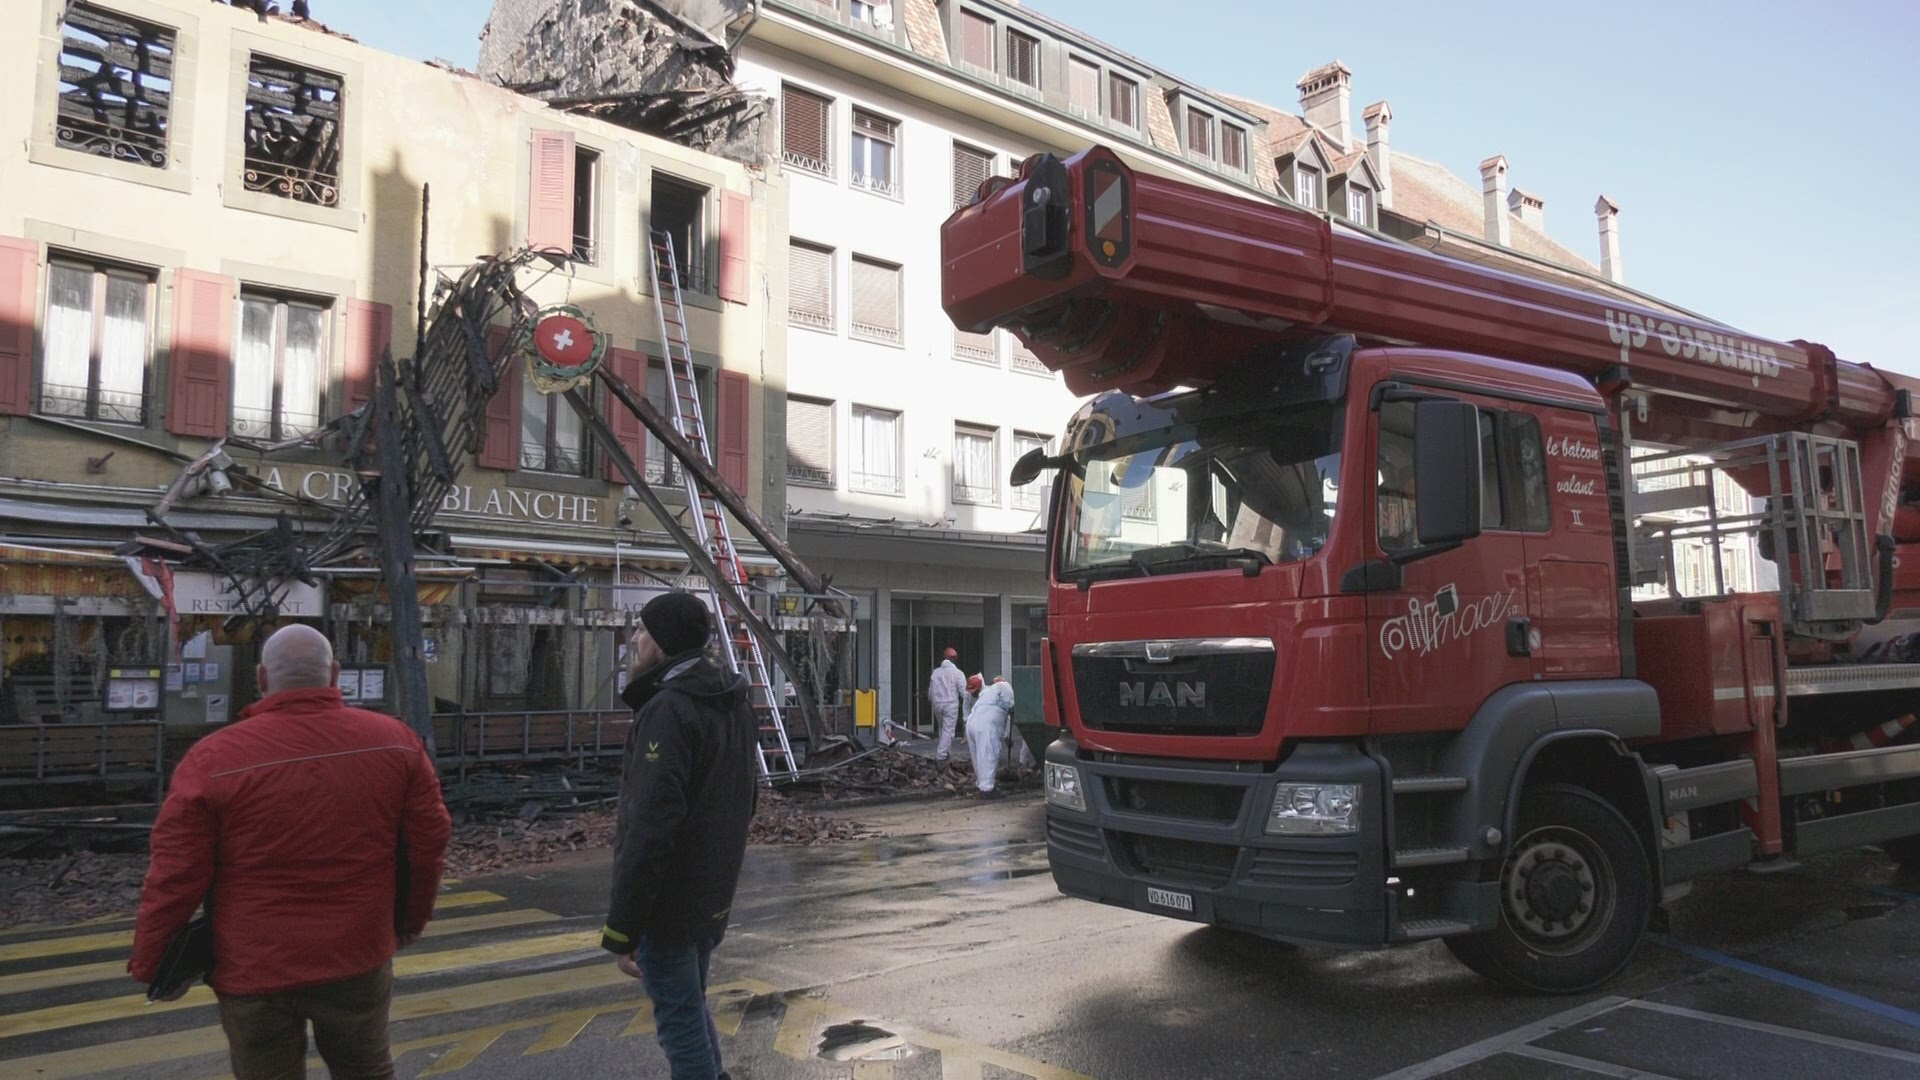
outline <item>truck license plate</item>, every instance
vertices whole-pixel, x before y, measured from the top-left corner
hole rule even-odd
[[[1149,887],[1147,891],[1147,899],[1150,904],[1161,906],[1191,914],[1193,910],[1193,897],[1189,894]]]

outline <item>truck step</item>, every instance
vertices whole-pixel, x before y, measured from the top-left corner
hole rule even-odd
[[[1397,850],[1394,855],[1394,867],[1399,868],[1415,868],[1458,864],[1466,862],[1469,856],[1468,849],[1460,847],[1428,847]]]
[[[1441,793],[1467,791],[1471,785],[1467,777],[1433,775],[1397,777],[1392,781],[1392,790],[1395,795]]]
[[[1441,937],[1470,932],[1472,928],[1471,924],[1463,921],[1445,918],[1428,918],[1402,921],[1399,925],[1401,934],[1406,940],[1418,940]]]

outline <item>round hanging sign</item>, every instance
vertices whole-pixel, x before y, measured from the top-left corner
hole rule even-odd
[[[583,319],[563,311],[544,315],[536,325],[533,336],[536,349],[540,356],[555,367],[575,368],[593,358],[595,351],[595,334]]]
[[[528,364],[528,372],[537,390],[549,395],[587,384],[598,369],[608,348],[608,339],[595,329],[586,313],[570,305],[556,305],[539,311],[522,341],[532,354]]]

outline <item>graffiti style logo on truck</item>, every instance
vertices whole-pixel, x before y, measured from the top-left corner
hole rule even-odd
[[[1408,613],[1388,620],[1382,625],[1379,641],[1383,654],[1390,660],[1403,653],[1425,656],[1442,647],[1500,623],[1513,608],[1518,589],[1511,589],[1503,594],[1496,592],[1464,606],[1460,602],[1456,583],[1450,583],[1436,591],[1430,602],[1414,598],[1408,601]]]
[[[1630,350],[1646,348],[1649,338],[1657,339],[1664,353],[1757,376],[1778,377],[1781,367],[1776,349],[1772,346],[1718,332],[1695,328],[1665,320],[1656,320],[1607,308],[1604,312],[1610,340],[1620,347],[1621,363],[1630,363]]]

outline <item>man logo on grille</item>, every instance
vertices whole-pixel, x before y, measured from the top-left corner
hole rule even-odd
[[[1119,703],[1120,707],[1139,706],[1164,706],[1174,708],[1194,707],[1205,708],[1206,685],[1204,681],[1195,683],[1158,681],[1153,683],[1124,681],[1119,684]]]

